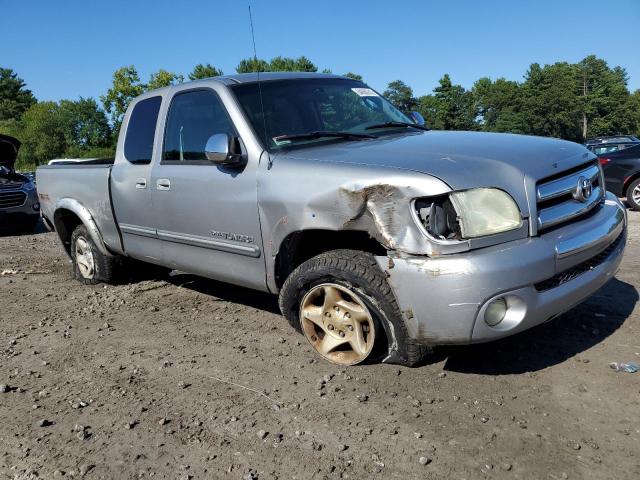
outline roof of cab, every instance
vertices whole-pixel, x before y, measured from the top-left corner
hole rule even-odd
[[[189,85],[196,86],[209,83],[213,81],[229,86],[237,84],[243,84],[256,83],[257,81],[264,82],[278,80],[301,79],[317,79],[326,78],[352,80],[347,77],[338,75],[312,72],[262,72],[258,73],[244,73],[240,74],[211,77],[181,83],[148,91],[135,98],[136,102],[153,96],[162,95],[171,90],[177,87],[184,87]]]

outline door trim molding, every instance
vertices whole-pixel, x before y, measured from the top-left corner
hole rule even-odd
[[[256,245],[244,243],[239,243],[228,241],[178,233],[169,231],[157,230],[157,235],[159,239],[166,241],[204,248],[222,251],[257,258],[261,256],[261,249]]]
[[[120,223],[119,226],[121,231],[124,233],[136,235],[153,238],[158,238],[156,229],[127,224]]]

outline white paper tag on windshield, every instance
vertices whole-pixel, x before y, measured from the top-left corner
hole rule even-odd
[[[379,96],[376,92],[369,88],[352,88],[352,91],[361,97],[377,97]]]

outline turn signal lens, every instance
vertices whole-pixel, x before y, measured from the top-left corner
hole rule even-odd
[[[599,160],[600,165],[604,166],[605,165],[609,164],[611,161],[611,159],[610,158],[600,157]]]

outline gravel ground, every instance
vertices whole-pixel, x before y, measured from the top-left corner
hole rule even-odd
[[[371,478],[640,479],[640,373],[617,373],[608,366],[613,361],[640,361],[638,292],[640,247],[640,213],[630,212],[630,242],[619,274],[587,302],[550,323],[503,341],[477,346],[438,349],[430,364],[412,369],[381,365],[342,369],[320,360],[279,314],[275,297],[186,275],[147,277],[123,286],[82,286],[71,278],[71,269],[52,233],[0,237],[0,309],[0,478],[232,478],[244,479]]]

